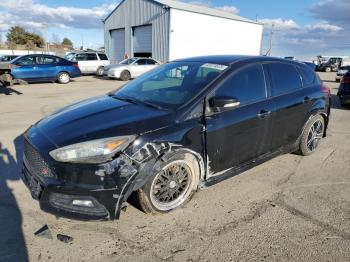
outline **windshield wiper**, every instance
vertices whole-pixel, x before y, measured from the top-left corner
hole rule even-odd
[[[130,97],[122,97],[113,95],[112,97],[113,97],[119,100],[124,101],[135,104],[139,104],[143,105],[160,110],[164,110],[163,109],[161,106],[145,101],[140,100]]]

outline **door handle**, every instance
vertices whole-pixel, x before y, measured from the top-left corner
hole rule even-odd
[[[272,112],[264,109],[260,111],[261,112],[256,115],[260,118],[265,118],[269,116],[270,116],[271,113]]]

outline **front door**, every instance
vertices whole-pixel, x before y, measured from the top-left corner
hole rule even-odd
[[[235,98],[240,102],[240,106],[229,110],[217,113],[209,112],[206,113],[206,127],[207,153],[211,176],[231,168],[239,166],[252,160],[268,151],[271,143],[270,128],[271,124],[270,119],[274,112],[274,103],[268,96],[267,88],[265,82],[264,71],[261,64],[251,64],[239,69],[235,70],[219,84],[215,91],[207,98],[224,96]]]
[[[34,81],[34,80],[39,78],[40,77],[36,61],[36,56],[31,55],[27,55],[17,60],[15,64],[18,67],[16,67],[10,70],[15,78],[30,81],[30,80]]]

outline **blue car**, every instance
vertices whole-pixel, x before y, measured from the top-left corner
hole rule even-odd
[[[62,58],[51,55],[47,55],[35,54],[33,55],[27,55],[21,56],[15,59],[10,62],[13,66],[11,66],[11,74],[14,79],[20,79],[24,80],[28,82],[36,82],[57,81],[62,84],[66,84],[70,82],[70,79],[81,76],[81,72],[77,62],[72,62]]]

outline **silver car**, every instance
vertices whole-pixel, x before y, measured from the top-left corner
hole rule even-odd
[[[105,66],[104,71],[104,75],[112,79],[119,79],[123,81],[127,81],[130,79],[135,78],[155,68],[161,64],[161,63],[151,58],[145,58],[142,57],[138,58],[134,58],[126,59],[122,61],[118,64],[113,65]]]

